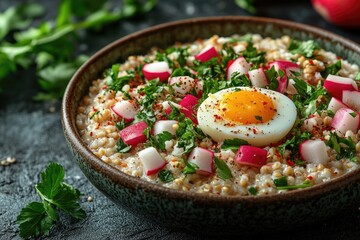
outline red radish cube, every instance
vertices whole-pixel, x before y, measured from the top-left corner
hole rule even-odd
[[[335,114],[332,120],[331,127],[332,127],[338,132],[344,135],[345,135],[346,131],[350,130],[354,133],[358,133],[360,121],[359,114],[353,111],[352,109],[348,108],[340,108]]]
[[[142,150],[138,153],[139,157],[144,169],[145,174],[148,176],[156,173],[160,170],[166,165],[166,161],[164,159],[158,152],[154,147],[149,147],[147,148]]]
[[[188,76],[175,76],[177,77],[172,77],[169,79],[169,83],[172,87],[174,90],[176,95],[179,96],[184,96],[188,93],[194,88],[196,84],[194,79]]]
[[[276,61],[269,63],[270,69],[273,65],[276,71],[282,70],[287,76],[291,76],[292,74],[292,72],[300,72],[300,70],[299,66],[295,63],[290,61],[284,60],[276,60]]]
[[[126,122],[130,122],[134,120],[135,115],[137,114],[138,110],[137,106],[135,105],[133,101],[129,100],[123,100],[119,102],[118,102],[113,106],[111,108],[113,112],[121,118],[123,118]]]
[[[131,125],[125,128],[119,132],[119,134],[123,142],[128,145],[135,146],[140,143],[142,143],[146,142],[146,137],[143,133],[146,128],[147,128],[147,124],[143,121],[142,122],[138,122]]]
[[[178,123],[176,120],[160,120],[156,122],[155,121],[154,128],[154,135],[157,135],[166,131],[174,135],[176,134],[176,128],[175,130],[174,125]]]
[[[354,110],[358,112],[360,112],[360,92],[356,91],[351,91],[345,90],[344,92],[343,90],[342,101],[342,102],[350,107]]]
[[[327,110],[331,110],[334,114],[335,113],[341,108],[347,108],[348,106],[343,103],[343,102],[339,100],[334,97],[332,97],[328,105],[328,106]]]
[[[204,175],[209,175],[213,173],[214,171],[214,154],[215,153],[210,150],[199,147],[195,147],[190,154],[188,158],[188,162],[196,164],[199,167],[196,171],[197,174]]]
[[[326,79],[324,83],[324,88],[334,97],[338,99],[342,99],[343,91],[348,90],[352,91],[354,90],[358,90],[356,83],[353,79],[345,77],[342,77],[334,75],[329,74]]]
[[[250,68],[250,64],[248,63],[244,57],[240,57],[236,59],[229,61],[227,67],[227,80],[230,80],[233,73],[237,72],[241,74],[247,74]]]
[[[238,150],[235,157],[235,161],[239,164],[251,166],[260,168],[262,166],[266,164],[267,160],[267,151],[264,149],[257,147],[246,145],[242,145]]]
[[[156,62],[145,64],[142,69],[144,75],[147,80],[151,80],[159,78],[160,81],[164,81],[168,79],[171,74],[171,70],[169,67],[168,63],[164,61],[160,62]]]
[[[268,85],[268,81],[265,73],[263,68],[258,68],[260,69],[255,69],[248,72],[250,81],[251,81],[252,85],[252,86],[257,87],[264,87]]]
[[[210,45],[206,47],[200,52],[200,53],[195,56],[196,59],[202,62],[205,62],[213,58],[218,56],[218,52],[216,50],[214,46]]]
[[[180,110],[185,116],[189,118],[196,124],[198,123],[196,117],[195,118],[194,108],[197,104],[198,102],[198,98],[190,94],[187,94],[179,103],[182,108]]]
[[[318,139],[314,140],[307,140],[301,143],[299,148],[300,152],[300,155],[303,160],[309,163],[322,164],[323,164],[327,163],[330,158],[329,157],[327,153],[327,149],[326,145],[322,140]]]

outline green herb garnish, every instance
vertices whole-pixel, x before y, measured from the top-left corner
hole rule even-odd
[[[273,180],[274,183],[276,187],[281,187],[288,186],[287,180],[285,175],[284,177],[283,175],[283,177],[276,179]]]
[[[310,181],[306,180],[301,184],[297,185],[291,185],[281,186],[277,186],[275,187],[279,190],[288,190],[295,189],[304,188],[311,187],[312,185]]]
[[[255,195],[253,196],[257,195],[258,191],[257,188],[252,186],[253,187],[249,187],[248,190],[248,191],[251,195]]]
[[[254,1],[252,0],[235,0],[235,3],[241,8],[253,14],[256,14],[257,12],[257,10],[255,6],[254,5]]]
[[[195,164],[187,161],[187,160],[184,159],[185,165],[185,166],[182,171],[182,173],[186,174],[184,175],[192,174],[196,173],[196,171],[199,167]]]
[[[77,202],[80,197],[80,191],[63,182],[65,174],[62,166],[55,163],[50,163],[46,169],[41,174],[41,180],[35,187],[43,202],[31,202],[24,208],[21,211],[17,217],[17,222],[20,226],[20,236],[24,238],[35,237],[39,237],[43,235],[48,235],[53,225],[59,218],[58,211],[62,211],[78,219],[82,219],[86,217],[86,214]]]
[[[262,116],[260,116],[256,115],[255,118],[257,120],[261,122],[263,121],[263,120]]]
[[[321,72],[321,76],[324,78],[325,78],[330,74],[335,75],[340,71],[342,67],[342,63],[341,60],[338,60],[337,62],[333,64],[326,67],[324,71]]]
[[[233,177],[230,169],[226,163],[222,160],[216,157],[214,159],[216,168],[217,176],[222,179],[224,180],[229,179]]]
[[[242,139],[235,138],[233,139],[225,139],[222,145],[221,144],[221,149],[226,150],[238,150],[240,146],[244,145],[248,145],[248,142]]]
[[[130,151],[131,150],[131,146],[124,143],[120,137],[119,139],[116,143],[116,151],[120,153],[126,153]]]
[[[320,49],[319,45],[315,42],[312,40],[304,41],[300,41],[293,39],[292,38],[290,45],[288,49],[289,51],[295,54],[300,54],[308,58],[314,57],[314,53],[315,51]]]
[[[170,170],[166,170],[164,169],[160,171],[159,170],[158,177],[162,182],[167,183],[172,182],[174,179],[174,177],[171,171]]]
[[[354,80],[356,81],[360,81],[360,71],[356,76]]]

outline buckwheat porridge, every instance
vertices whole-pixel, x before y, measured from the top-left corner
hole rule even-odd
[[[192,43],[182,44],[178,43],[166,49],[153,49],[145,56],[131,56],[123,63],[115,64],[104,72],[103,77],[95,80],[78,108],[76,123],[82,138],[94,154],[105,162],[130,175],[171,188],[186,191],[224,195],[262,195],[275,194],[302,188],[306,188],[325,182],[359,168],[360,162],[359,124],[360,118],[359,66],[320,48],[314,41],[299,41],[286,36],[277,39],[265,38],[257,34],[226,37],[214,36],[206,40],[200,39]]]

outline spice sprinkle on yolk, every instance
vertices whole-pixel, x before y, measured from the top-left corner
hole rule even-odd
[[[276,112],[272,99],[268,96],[258,91],[238,91],[225,94],[220,102],[221,116],[225,119],[236,123],[242,125],[261,123],[265,123],[271,120],[274,116]]]

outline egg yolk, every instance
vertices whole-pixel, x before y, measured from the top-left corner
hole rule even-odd
[[[219,108],[222,118],[242,125],[261,123],[265,123],[272,119],[276,111],[272,99],[266,95],[258,91],[246,91],[242,91],[232,92],[225,94],[220,102]]]

